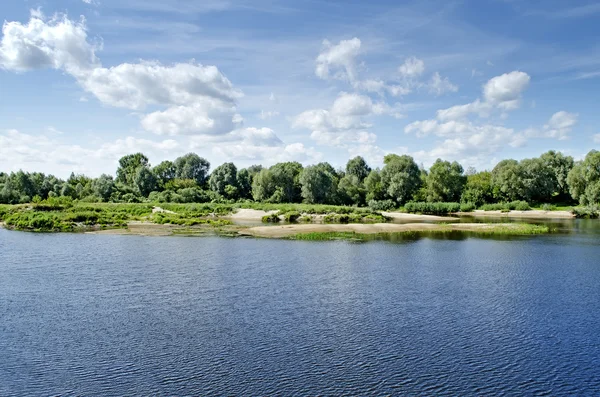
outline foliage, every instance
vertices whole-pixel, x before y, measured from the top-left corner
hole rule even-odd
[[[182,179],[193,179],[199,186],[203,185],[207,177],[210,167],[210,163],[205,159],[193,153],[189,153],[176,159],[173,164],[175,169],[175,177]]]
[[[468,175],[466,185],[461,197],[461,202],[468,203],[473,203],[477,206],[480,206],[484,204],[493,202],[494,198],[492,183],[492,173],[485,171],[477,173],[474,172]]]
[[[390,154],[384,157],[384,161],[385,165],[381,172],[381,182],[384,191],[390,199],[395,200],[398,204],[403,204],[410,200],[417,191],[421,185],[420,171],[418,166],[414,161],[412,157],[405,155],[401,156]]]
[[[524,201],[513,201],[511,202],[499,203],[489,204],[485,204],[479,208],[485,211],[503,211],[507,212],[513,210],[526,211],[531,209],[530,205]]]
[[[569,173],[567,179],[571,196],[582,205],[586,206],[600,203],[600,151],[591,150],[587,155],[583,161],[577,163]]]
[[[368,207],[373,210],[376,211],[389,211],[394,209],[395,207],[395,202],[391,200],[387,199],[389,200],[370,200],[368,203]]]
[[[232,188],[237,188],[237,167],[232,163],[225,163],[214,170],[210,177],[209,182],[210,189],[218,194],[227,198],[237,198],[231,195],[233,194],[237,194],[237,189],[233,190]],[[226,187],[230,186],[230,188]]]
[[[478,207],[473,203],[461,203],[460,206],[460,211],[463,212],[472,212]]]
[[[426,178],[427,201],[432,202],[455,202],[460,200],[460,197],[467,179],[463,174],[463,168],[459,163],[455,162],[452,163],[438,159],[431,167],[429,173]]]
[[[277,213],[271,213],[273,214],[269,214],[262,217],[262,222],[265,223],[276,223],[280,222],[281,219],[279,217]]]
[[[336,202],[336,190],[338,179],[336,172],[330,164],[326,163],[319,163],[317,165],[306,167],[300,176],[300,182],[302,186],[301,190],[301,194],[305,201],[312,204],[325,203],[332,203]]]
[[[455,213],[461,211],[461,204],[454,202],[408,202],[404,207],[407,212],[412,213],[418,213],[436,215],[445,215],[449,213]]]
[[[345,171],[347,176],[353,176],[357,178],[359,182],[363,182],[371,172],[371,168],[367,164],[363,157],[357,156],[347,162]]]

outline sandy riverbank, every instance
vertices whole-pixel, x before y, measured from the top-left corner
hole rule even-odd
[[[465,216],[484,217],[493,217],[516,218],[541,219],[570,219],[575,218],[575,215],[569,211],[547,211],[539,210],[519,211],[515,210],[507,212],[475,210],[476,211],[470,212],[458,213],[457,215]]]
[[[421,221],[429,221],[433,222],[442,221],[455,221],[459,219],[451,216],[438,216],[430,215],[416,214],[397,212],[381,212],[381,214],[387,217],[391,218],[395,221],[404,221],[408,222]]]

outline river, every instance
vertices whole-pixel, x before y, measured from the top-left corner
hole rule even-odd
[[[441,239],[411,237],[399,242],[316,242],[210,237],[202,238],[20,233],[0,229],[0,396],[56,395],[68,396],[211,395],[531,395],[600,395],[600,223],[596,221],[560,221],[560,233],[543,236],[480,239],[453,234]]]

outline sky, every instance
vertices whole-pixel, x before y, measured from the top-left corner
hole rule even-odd
[[[39,171],[66,178],[72,171],[93,176],[115,172],[120,156],[142,151],[154,165],[192,151],[209,160],[213,167],[232,160],[239,168],[255,164],[271,165],[283,161],[298,161],[306,165],[325,161],[342,168],[348,159],[360,154],[374,167],[381,167],[385,153],[407,154],[427,168],[438,158],[460,162],[464,168],[491,169],[501,159],[535,157],[548,150],[557,150],[581,160],[589,150],[600,147],[600,2],[568,0],[473,0],[456,1],[344,0],[13,0],[0,2],[0,16],[4,19],[0,41],[0,171]]]

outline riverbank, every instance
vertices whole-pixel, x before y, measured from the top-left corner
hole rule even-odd
[[[491,217],[514,218],[543,219],[573,219],[577,216],[569,211],[556,211],[534,210],[530,210],[524,211],[514,210],[506,212],[498,211],[493,211],[475,210],[471,212],[460,212],[456,214],[460,216],[481,217]]]

